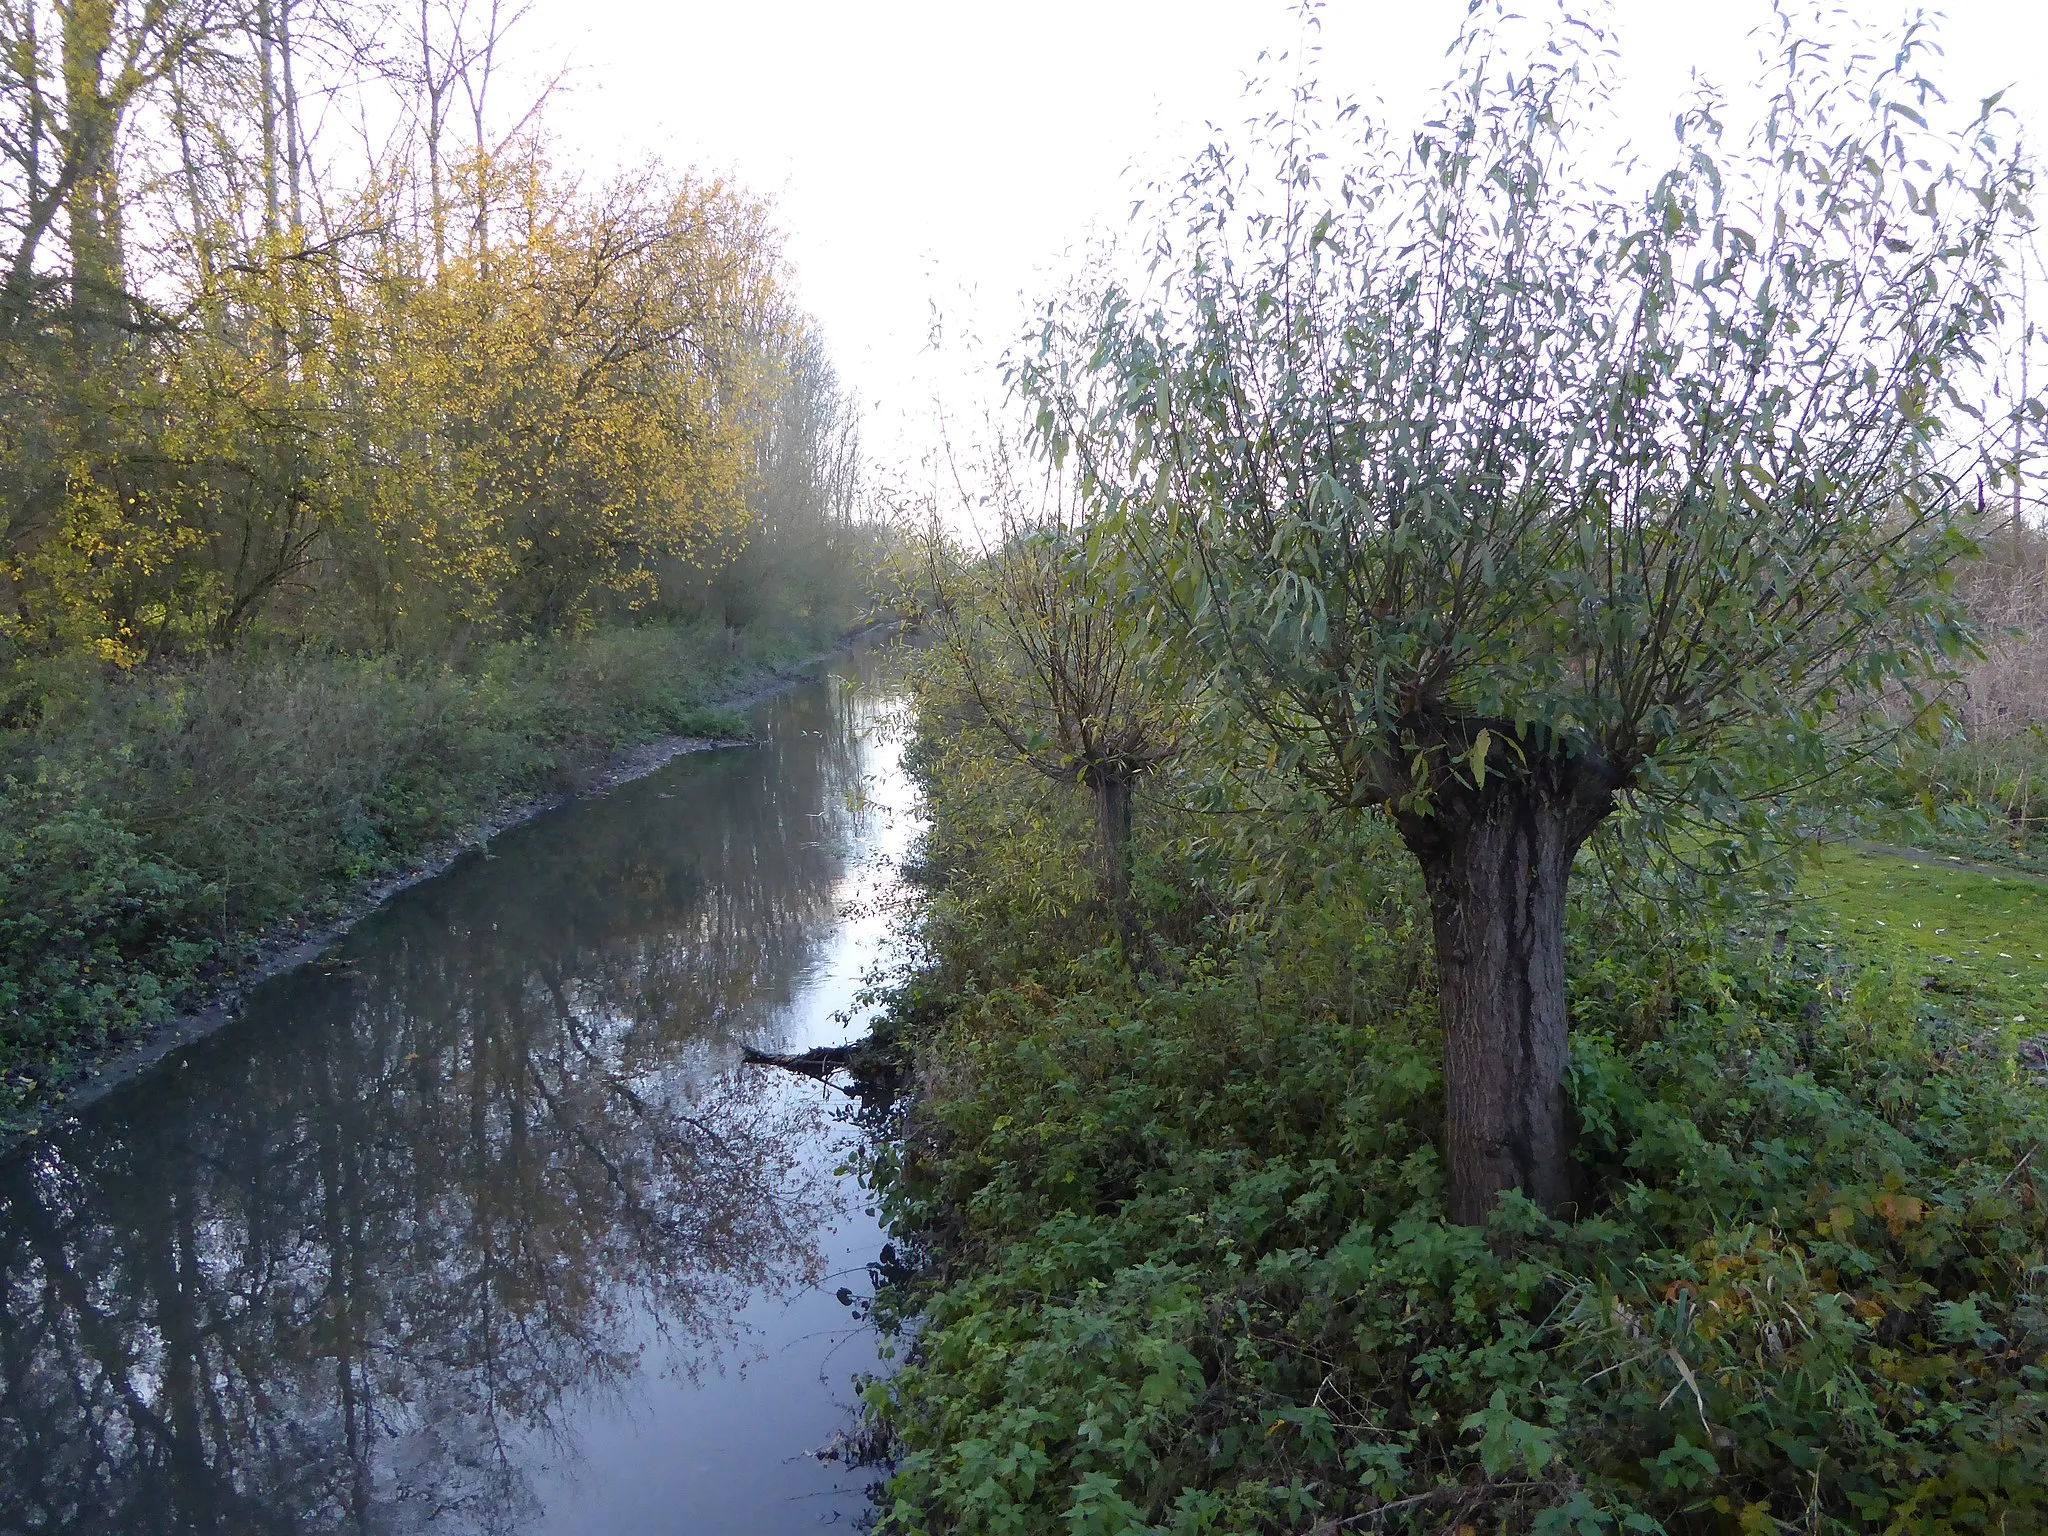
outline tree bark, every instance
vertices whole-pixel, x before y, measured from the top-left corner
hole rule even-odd
[[[264,197],[264,235],[274,241],[279,233],[280,204],[278,139],[279,114],[273,61],[276,31],[270,0],[257,0],[252,22],[259,65],[259,86],[262,102],[259,119]]]
[[[71,137],[67,157],[77,169],[66,194],[71,256],[71,301],[81,336],[99,340],[116,321],[125,317],[126,297],[122,254],[119,191],[115,179],[114,155],[121,111],[106,91],[106,58],[112,47],[114,14],[111,0],[81,0],[62,11],[61,56],[66,95],[65,132]]]
[[[1429,815],[1401,814],[1396,818],[1404,839],[1421,864],[1430,901],[1445,1039],[1445,1161],[1451,1220],[1464,1225],[1484,1224],[1504,1190],[1518,1190],[1551,1214],[1568,1214],[1578,1202],[1578,1171],[1571,1157],[1574,1127],[1565,1091],[1569,1028],[1565,991],[1564,938],[1567,884],[1575,852],[1614,806],[1612,775],[1579,759],[1539,759],[1523,772],[1489,775],[1481,788],[1460,784],[1434,798]]]
[[[1091,772],[1089,784],[1093,794],[1096,814],[1101,894],[1112,912],[1128,948],[1135,938],[1135,922],[1131,897],[1131,853],[1133,829],[1133,777],[1110,768],[1097,768]]]

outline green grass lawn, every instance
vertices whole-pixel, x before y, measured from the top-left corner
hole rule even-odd
[[[2048,880],[1980,873],[1932,855],[1915,859],[1830,847],[1799,884],[1799,908],[1819,933],[1868,953],[1887,956],[1930,990],[1969,1001],[2014,1022],[2048,1022]]]

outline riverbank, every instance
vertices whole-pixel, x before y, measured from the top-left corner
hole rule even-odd
[[[287,1531],[658,1533],[682,1524],[703,1536],[796,1536],[859,1528],[870,1473],[850,1463],[849,1376],[879,1369],[873,1338],[839,1298],[885,1241],[843,1164],[854,1133],[817,1083],[739,1068],[744,1046],[791,1052],[842,1037],[871,963],[882,958],[894,861],[916,813],[896,766],[888,655],[854,654],[752,710],[746,749],[701,753],[535,820],[392,903],[313,965],[252,992],[239,1019],[0,1162],[0,1424],[0,1527],[153,1536],[166,1532]]]
[[[549,808],[649,772],[678,754],[743,736],[738,710],[798,680],[853,639],[790,629],[758,636],[736,651],[719,631],[668,627],[606,633],[549,647],[514,645],[473,657],[467,666],[414,668],[333,658],[274,658],[125,684],[84,698],[71,717],[5,740],[0,849],[0,1134],[11,1140],[120,1082],[233,1017],[248,986],[313,959],[366,913],[504,830]]]
[[[898,1533],[1517,1531],[1560,1533],[2033,1529],[2048,1519],[2048,1191],[2038,1170],[2048,1119],[2019,988],[2039,989],[2048,969],[2003,940],[2034,924],[2031,883],[1833,858],[1792,902],[1657,912],[1581,873],[1568,941],[1583,1214],[1562,1222],[1510,1201],[1484,1231],[1447,1222],[1437,1148],[1443,1105],[1428,916],[1411,860],[1370,821],[1298,813],[1237,821],[1196,810],[1189,783],[1163,782],[1140,810],[1136,889],[1157,948],[1131,968],[1091,892],[1087,806],[1006,766],[999,745],[950,722],[918,745],[931,819],[925,970],[897,997],[897,1026],[916,1060],[916,1094],[876,1175],[905,1272],[876,1308],[903,1325],[904,1365],[867,1400],[900,1452],[884,1527]],[[1947,902],[1953,966],[1891,941],[1888,900],[1933,934],[1928,904]]]

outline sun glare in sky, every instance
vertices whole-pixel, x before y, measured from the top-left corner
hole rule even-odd
[[[1314,31],[1280,0],[1041,0],[1029,5],[926,0],[753,0],[746,4],[632,0],[535,0],[517,51],[542,65],[570,64],[557,129],[564,158],[601,169],[655,152],[671,164],[727,173],[776,200],[805,305],[819,318],[843,377],[871,405],[870,447],[885,461],[908,464],[931,438],[933,402],[970,400],[977,363],[995,355],[1092,232],[1120,226],[1146,176],[1169,174],[1221,127],[1241,120],[1246,76],[1261,72],[1291,80],[1308,49],[1318,51],[1309,71],[1331,91],[1382,104],[1395,124],[1417,120],[1452,67],[1444,55],[1467,10],[1463,0],[1329,0]],[[1623,79],[1619,114],[1633,142],[1650,152],[1669,140],[1671,113],[1696,67],[1739,104],[1759,76],[1756,30],[1771,20],[1767,0],[1617,0],[1610,17]],[[1955,102],[2005,89],[2022,125],[2042,125],[2048,18],[2045,0],[1955,0],[1946,10],[1936,77]],[[1899,21],[1908,8],[1869,0],[1846,7],[1875,25]],[[1261,50],[1289,57],[1260,66]]]

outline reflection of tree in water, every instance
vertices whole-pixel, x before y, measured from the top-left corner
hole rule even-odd
[[[511,1529],[533,1511],[510,1441],[545,1429],[562,1398],[617,1386],[634,1368],[649,1313],[685,1359],[720,1340],[750,1290],[808,1279],[818,1263],[811,1239],[833,1195],[798,1158],[817,1135],[815,1099],[716,1070],[791,992],[827,924],[860,760],[854,713],[810,691],[779,703],[765,745],[632,786],[523,835],[406,901],[348,943],[336,968],[277,987],[249,1021],[0,1172],[0,1500],[8,1527],[118,1532]]]

